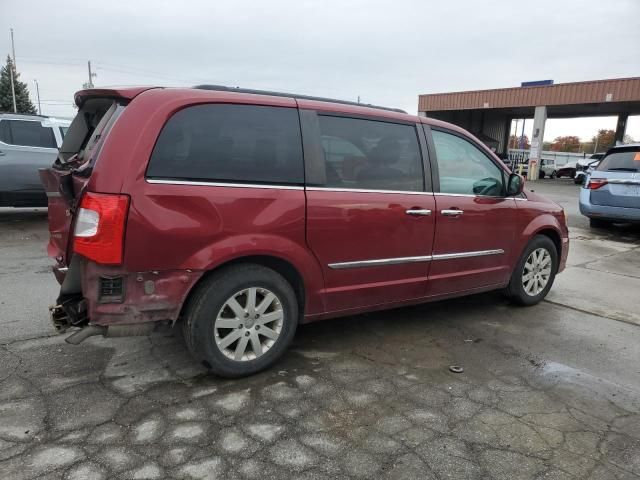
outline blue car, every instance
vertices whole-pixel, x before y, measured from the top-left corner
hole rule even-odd
[[[609,149],[596,169],[591,173],[580,192],[579,208],[582,214],[590,218],[590,227],[603,227],[611,223],[640,223],[640,144],[617,146]]]

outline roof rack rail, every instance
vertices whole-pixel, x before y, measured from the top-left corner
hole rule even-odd
[[[327,98],[273,91],[250,89],[235,87],[231,87],[220,85],[212,85],[205,84],[192,87],[196,89],[219,91],[264,95],[293,98],[335,103],[348,105],[359,106],[383,110],[406,114],[407,112],[401,109],[385,107],[369,104],[365,104],[356,102]]]

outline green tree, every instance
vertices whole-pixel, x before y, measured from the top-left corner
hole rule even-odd
[[[14,70],[14,85],[15,91],[17,112],[21,113],[36,114],[36,109],[30,99],[26,83],[19,81],[19,75],[15,70],[10,56],[8,54],[6,64],[0,71],[0,111],[13,112],[13,104],[10,72]]]

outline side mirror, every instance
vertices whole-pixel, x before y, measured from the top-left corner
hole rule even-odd
[[[522,193],[524,188],[524,178],[520,175],[513,173],[511,173],[508,178],[507,187],[507,196],[516,196]]]

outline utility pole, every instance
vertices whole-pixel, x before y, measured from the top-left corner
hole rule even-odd
[[[10,29],[13,57],[11,64],[11,69],[10,73],[11,85],[13,104],[14,113],[17,113],[17,108],[15,90],[14,78],[16,70],[15,67],[15,52],[13,34],[13,28]]]
[[[88,81],[85,85],[84,83],[84,88],[94,88],[93,79],[94,78],[96,77],[96,73],[93,73],[91,67],[91,62],[89,59],[88,64]]]
[[[34,81],[36,87],[38,106],[38,114],[41,115],[41,107],[39,91],[39,86],[37,80],[37,79],[32,80]]]
[[[11,37],[12,51],[13,60],[14,68],[17,68],[16,65],[15,44],[14,46],[14,35],[13,28],[10,28]]]

